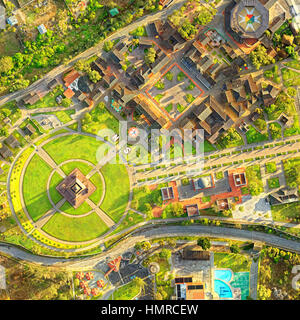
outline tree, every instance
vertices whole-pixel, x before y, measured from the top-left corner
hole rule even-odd
[[[3,56],[5,57],[0,58],[0,73],[7,73],[13,69],[14,67],[13,61],[12,57],[7,56]]]
[[[166,248],[162,249],[160,253],[159,254],[160,257],[165,259],[169,259],[171,256],[171,250],[165,249]]]
[[[144,59],[145,63],[149,65],[150,64],[154,63],[155,62],[156,54],[156,50],[152,47],[150,48],[149,48],[147,52],[145,54]]]
[[[88,75],[90,80],[94,83],[96,83],[102,79],[102,77],[98,71],[94,70],[93,70],[89,72]]]
[[[136,286],[139,287],[142,293],[145,293],[145,286],[147,285],[145,281],[141,278],[139,277],[135,277],[133,281]]]
[[[254,123],[257,128],[261,131],[262,131],[266,130],[267,126],[266,121],[263,119],[260,118],[256,120],[255,121]]]
[[[64,98],[63,100],[62,98],[61,105],[66,108],[70,106],[72,102],[72,100],[68,98]]]
[[[211,247],[211,243],[209,238],[205,237],[202,237],[197,240],[197,245],[201,247],[203,250],[207,250]]]
[[[240,249],[238,245],[237,244],[233,244],[230,246],[230,250],[231,252],[236,254],[240,252]]]
[[[267,54],[267,50],[263,45],[259,45],[257,48],[250,53],[250,58],[252,62],[252,64],[256,67],[257,71],[262,66],[267,65],[271,63],[275,63],[275,59],[271,57]]]
[[[81,59],[77,61],[76,62],[74,65],[74,69],[78,71],[88,72],[90,71],[90,67],[88,62],[85,60]]]
[[[107,52],[108,52],[113,48],[114,44],[112,41],[109,40],[104,42],[103,49]]]

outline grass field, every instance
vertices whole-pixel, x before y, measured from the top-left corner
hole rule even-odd
[[[145,219],[141,215],[136,213],[132,211],[129,211],[129,212],[126,216],[122,222],[111,234],[112,235],[117,233],[123,230],[131,227],[141,222],[145,221]]]
[[[75,209],[67,200],[60,208],[60,210],[69,214],[74,215],[81,215],[87,213],[93,209],[85,202],[82,203],[79,207]]]
[[[273,219],[276,221],[289,222],[294,220],[295,219],[300,219],[299,215],[300,209],[300,202],[296,202],[292,203],[273,206],[271,207],[272,215]]]
[[[49,190],[50,196],[52,200],[55,204],[61,200],[62,198],[62,197],[58,191],[56,190],[56,186],[64,179],[56,172],[55,171],[52,177],[50,182],[50,186]]]
[[[61,166],[61,168],[66,175],[68,175],[76,168],[77,168],[85,175],[86,175],[94,168],[88,164],[83,162],[77,161],[74,161],[67,163]]]
[[[107,164],[100,168],[105,180],[106,190],[104,199],[100,207],[105,212],[116,222],[120,219],[124,212],[127,205],[128,200],[129,196],[129,179],[125,165],[119,164]]]
[[[229,268],[234,272],[250,271],[251,261],[251,260],[248,256],[240,254],[229,253],[225,253],[215,252],[214,255],[214,265],[218,268]]]
[[[102,144],[102,142],[98,141],[94,138],[77,134],[72,135],[60,137],[50,142],[43,146],[44,150],[49,154],[56,163],[60,163],[70,159],[81,159],[89,161],[94,164],[97,164],[96,155],[97,150]]]
[[[96,188],[95,192],[88,198],[96,204],[98,204],[101,198],[102,194],[104,190],[103,191],[104,186],[103,186],[101,178],[99,174],[97,173],[96,173],[89,179],[96,187]]]
[[[252,126],[250,126],[249,131],[248,130],[246,134],[247,142],[248,144],[260,142],[268,140],[268,135],[266,134],[262,134],[258,131]]]
[[[114,292],[112,298],[113,296],[113,300],[130,300],[134,298],[140,291],[140,288],[132,281],[128,283],[127,284],[120,287],[116,290]]]
[[[84,217],[78,218],[73,218],[65,216],[59,213],[55,213],[53,217],[46,223],[42,229],[49,234],[59,239],[67,241],[87,241],[95,238],[100,236],[106,232],[109,229],[96,213],[94,212]]]
[[[47,184],[48,178],[52,170],[43,159],[41,159],[38,155],[34,155],[28,165],[26,169],[24,178],[23,183],[23,192],[25,204],[28,211],[33,220],[36,221],[44,214],[49,210],[50,210],[52,206],[47,196]]]

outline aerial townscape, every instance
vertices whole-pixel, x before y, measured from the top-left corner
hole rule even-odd
[[[300,0],[4,0],[0,0],[0,300],[111,300],[205,300],[300,300]]]

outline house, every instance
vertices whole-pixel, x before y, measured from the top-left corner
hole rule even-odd
[[[162,31],[160,35],[161,40],[163,41],[162,44],[166,50],[174,52],[183,48],[186,42],[186,41],[175,28],[173,28],[171,24],[167,21],[162,27]]]
[[[299,199],[297,188],[298,187],[292,188],[283,187],[277,191],[274,192],[268,195],[268,200],[271,206],[272,205],[276,205],[289,203],[298,201]]]
[[[111,88],[117,83],[118,79],[113,75],[105,75],[101,80],[101,84],[103,84],[104,88]]]
[[[157,20],[157,21],[152,22],[147,25],[146,28],[147,33],[149,37],[152,37],[157,38],[159,35],[159,27],[161,22]]]
[[[262,88],[261,94],[263,101],[263,102],[265,106],[268,106],[275,103],[276,98],[280,91],[280,89],[276,87],[271,84],[269,84],[264,88]]]
[[[288,127],[292,125],[294,121],[293,117],[291,116],[286,115],[283,111],[280,115],[279,114],[278,120],[283,126],[287,126]]]
[[[193,204],[191,205],[186,205],[185,208],[186,211],[189,218],[190,217],[199,216],[200,215],[199,211],[198,206],[197,204]]]
[[[56,78],[54,79],[49,82],[48,83],[47,85],[49,90],[53,90],[55,87],[59,85],[59,82]]]
[[[28,104],[32,105],[34,104],[41,99],[41,95],[40,97],[39,93],[35,92],[36,93],[32,92],[31,92],[23,98],[20,100],[22,100],[24,104]]]
[[[221,94],[227,104],[236,115],[238,118],[244,115],[250,107],[252,105],[256,102],[259,94],[259,87],[253,78],[251,74],[244,76],[240,76],[239,78],[228,81],[225,85],[225,91]]]
[[[5,7],[1,5],[0,6],[0,30],[2,30],[6,28],[5,10]]]
[[[9,146],[12,148],[15,148],[20,147],[20,142],[12,135],[11,135],[5,139],[4,142]]]
[[[197,127],[204,129],[204,136],[210,143],[214,144],[217,140],[220,134],[224,132],[230,128],[233,124],[233,122],[225,112],[223,106],[220,105],[213,96],[210,95],[201,102],[200,105],[196,106],[189,117],[190,119],[193,118],[197,121]]]
[[[6,146],[2,146],[0,149],[0,154],[4,160],[5,159],[6,159],[12,156],[13,154],[11,150],[7,147]]]
[[[25,135],[29,135],[30,136],[36,132],[36,130],[30,123],[28,124],[27,124],[25,128],[24,127],[23,131]]]
[[[165,188],[161,188],[162,200],[165,201],[172,199],[174,199],[174,195],[173,188],[171,187],[163,187]]]
[[[151,73],[151,67],[145,63],[140,67],[140,68],[133,73],[130,80],[130,84],[135,88],[137,89],[141,89],[145,84],[148,80]]]

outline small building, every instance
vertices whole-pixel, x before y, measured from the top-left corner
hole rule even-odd
[[[214,186],[214,183],[212,175],[209,175],[201,177],[192,180],[192,184],[195,191],[211,188],[215,187]]]
[[[285,114],[286,113],[281,113],[279,117],[278,116],[278,120],[282,125],[287,126],[287,127],[292,125],[293,123],[293,117],[290,117]]]
[[[268,195],[268,200],[270,204],[270,205],[274,205],[285,204],[298,201],[299,199],[297,188],[298,187],[292,188],[284,187]]]
[[[25,128],[24,127],[23,131],[25,135],[29,135],[30,136],[36,132],[36,130],[30,123],[28,124],[27,124]]]
[[[2,148],[0,148],[0,154],[2,157],[2,158],[6,159],[12,156],[13,154],[11,150],[7,147],[6,146],[2,146]]]
[[[231,209],[230,208],[230,204],[229,199],[225,198],[227,199],[218,199],[216,202],[217,206],[220,211],[227,210]]]
[[[49,90],[53,90],[55,87],[59,85],[59,83],[57,79],[56,78],[54,79],[49,82],[48,81],[47,87],[48,85]]]
[[[20,142],[12,135],[11,135],[5,139],[4,142],[9,146],[12,148],[15,148],[20,147]]]
[[[185,260],[194,260],[209,261],[210,259],[210,252],[208,251],[204,251],[201,247],[196,245],[197,246],[188,246],[183,249],[182,254],[182,259]]]
[[[109,10],[109,14],[113,17],[119,14],[119,10],[116,8],[112,8],[114,9]]]
[[[18,20],[17,20],[16,16],[12,16],[7,19],[7,23],[11,26],[14,26],[18,24]]]
[[[244,172],[240,173],[233,174],[233,178],[235,186],[237,187],[241,187],[246,185],[247,183],[247,181],[246,176]]]
[[[35,92],[31,92],[23,98],[22,99],[22,100],[24,104],[28,104],[32,105],[34,104],[41,99],[40,95],[37,92],[33,93]]]
[[[171,187],[166,187],[161,189],[162,196],[162,200],[164,201],[172,199],[174,199],[174,195],[173,188]]]
[[[200,216],[198,215],[200,215],[199,211],[198,206],[197,204],[191,204],[193,205],[188,205],[185,207],[188,217]]]
[[[37,27],[37,28],[40,34],[44,34],[48,31],[47,30],[44,24],[42,24]]]

